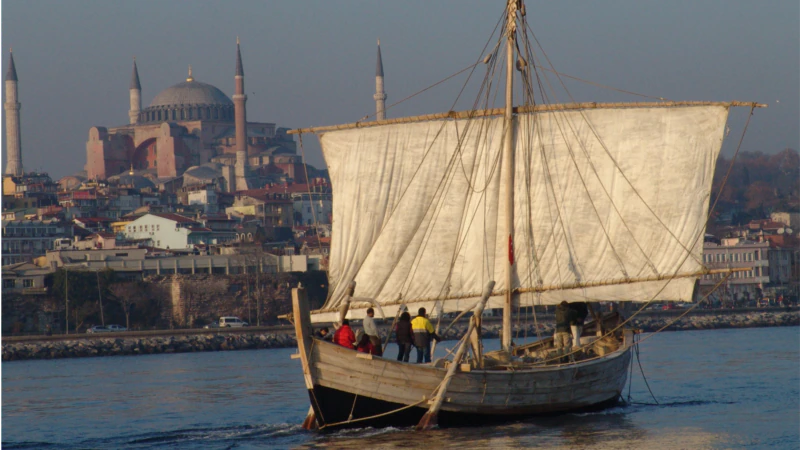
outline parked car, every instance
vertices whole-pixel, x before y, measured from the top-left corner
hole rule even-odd
[[[219,318],[219,327],[223,328],[232,327],[245,327],[250,325],[246,322],[242,321],[239,317],[233,316],[224,316]]]
[[[120,325],[116,325],[112,324],[112,325],[105,326],[109,332],[118,332],[127,331],[126,327]]]
[[[664,310],[672,310],[677,309],[675,304],[670,302],[663,305],[661,309]]]
[[[90,334],[97,333],[103,333],[111,331],[106,327],[104,326],[92,326],[86,330],[86,333],[92,333]]]
[[[216,321],[213,322],[202,327],[205,329],[219,328],[220,326],[218,322]]]

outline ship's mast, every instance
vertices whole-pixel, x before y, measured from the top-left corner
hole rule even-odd
[[[507,44],[506,93],[504,119],[504,142],[502,158],[501,183],[505,190],[504,206],[506,213],[505,228],[508,239],[508,256],[506,266],[506,292],[503,317],[502,350],[511,351],[512,329],[512,309],[515,302],[513,290],[514,258],[513,244],[514,216],[514,179],[513,118],[513,72],[517,6],[518,0],[508,0],[507,7]]]

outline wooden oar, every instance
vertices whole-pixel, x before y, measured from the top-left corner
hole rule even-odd
[[[475,316],[480,317],[496,282],[489,280],[484,291],[481,300],[476,307],[466,334],[462,339],[458,350],[443,380],[438,389],[436,396],[433,400],[430,408],[421,419],[415,429],[419,431],[432,428],[438,424],[438,414],[446,394],[449,384],[455,373],[468,347],[469,337],[475,328],[476,324]]]

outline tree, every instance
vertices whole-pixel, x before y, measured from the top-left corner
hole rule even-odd
[[[112,270],[108,269],[97,272],[93,271],[74,269],[65,270],[62,268],[47,277],[44,283],[50,288],[54,297],[63,301],[62,307],[66,308],[67,295],[68,293],[70,329],[78,330],[87,323],[101,323],[100,312],[100,296],[106,298],[108,291],[108,286],[116,279],[116,273]]]
[[[124,282],[115,284],[110,287],[111,299],[120,305],[125,316],[126,324],[126,328],[130,328],[130,317],[131,311],[136,307],[137,303],[141,303],[147,299],[147,295],[144,283],[140,282]]]

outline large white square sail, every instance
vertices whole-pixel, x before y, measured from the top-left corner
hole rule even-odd
[[[522,113],[515,116],[514,205],[513,259],[516,277],[513,289],[520,289],[522,304],[553,304],[563,301],[614,301],[691,300],[694,277],[679,278],[702,269],[702,245],[714,167],[721,146],[728,109],[725,105],[662,107],[655,104],[647,107],[623,107]],[[464,310],[474,304],[487,280],[494,279],[498,295],[506,290],[504,272],[510,245],[503,223],[501,156],[503,121],[499,116],[468,119],[447,119],[385,125],[326,132],[320,138],[333,185],[333,226],[329,273],[331,294],[322,311],[332,313],[342,303],[351,280],[358,283],[354,297],[373,299],[391,315],[400,304],[432,306],[437,298],[440,311]],[[499,302],[499,295],[490,300],[489,308]]]

